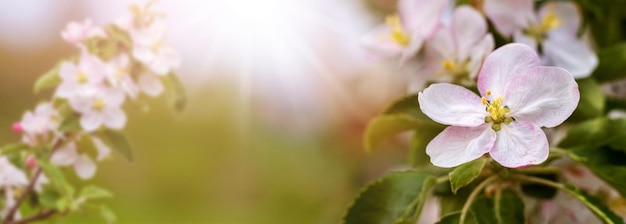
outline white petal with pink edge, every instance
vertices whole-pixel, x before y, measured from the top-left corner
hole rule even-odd
[[[480,97],[466,88],[456,85],[444,83],[432,84],[422,92],[418,93],[418,99],[422,112],[433,120],[442,124],[466,127],[475,127],[484,123],[487,113]]]
[[[539,164],[543,162],[548,158],[549,152],[549,148],[547,138],[544,132],[538,127],[530,122],[522,121],[514,121],[507,125],[502,125],[501,130],[497,132],[497,138],[495,142],[495,145],[489,154],[497,162],[503,166],[511,168],[515,168]]]
[[[426,148],[426,152],[430,157],[431,161],[435,166],[442,167],[454,167],[476,159],[488,152],[492,149],[496,140],[496,134],[491,127],[491,124],[486,123],[477,127],[460,127],[452,126],[448,127],[431,141]]]

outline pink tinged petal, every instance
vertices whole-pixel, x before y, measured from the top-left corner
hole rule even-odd
[[[517,43],[521,43],[526,45],[532,48],[533,49],[537,49],[537,43],[535,39],[526,35],[525,35],[523,31],[518,31],[513,34],[513,41]]]
[[[94,137],[91,138],[98,152],[97,159],[99,161],[103,160],[111,154],[111,148],[103,142],[100,138]]]
[[[444,59],[454,57],[456,53],[456,47],[454,39],[452,32],[449,27],[437,30],[431,39],[426,42],[425,51],[426,57],[432,57],[433,54],[438,54],[440,58]],[[441,67],[440,61],[436,61],[439,62],[432,65],[433,66]]]
[[[497,97],[503,94],[506,87],[511,80],[518,76],[522,76],[527,75],[530,69],[539,65],[540,61],[534,50],[523,44],[513,43],[502,46],[487,56],[479,73],[477,82],[477,86],[482,96],[487,96],[486,90],[491,90],[493,96]]]
[[[548,37],[554,33],[564,34],[568,36],[573,37],[577,36],[578,31],[581,21],[581,15],[578,10],[575,4],[571,2],[550,2],[543,5],[539,11],[540,18],[544,18],[548,13],[553,12],[555,16],[559,19],[559,25],[553,29],[548,33]]]
[[[557,38],[551,38],[546,39],[543,43],[543,48],[544,56],[550,64],[556,66],[564,68],[570,72],[575,78],[582,78],[587,77],[591,74],[598,64],[598,60],[597,56],[586,41],[581,39]]]
[[[401,65],[405,64],[405,63],[416,55],[422,47],[424,43],[425,39],[425,38],[422,37],[417,35],[413,35],[411,39],[410,44],[402,53],[401,55],[400,62]]]
[[[386,25],[381,25],[369,33],[364,36],[361,40],[361,44],[366,50],[368,54],[371,58],[379,60],[388,59],[400,56],[403,52],[404,48],[393,41],[390,35],[392,30]]]
[[[454,12],[451,26],[455,36],[457,54],[460,59],[465,59],[470,55],[477,43],[482,40],[487,32],[487,25],[483,16],[476,10],[469,6],[459,6]]]
[[[155,55],[148,46],[143,46],[139,45],[139,46],[136,45],[133,49],[133,57],[137,59],[139,61],[145,63],[147,63],[153,60],[155,56]]]
[[[116,130],[122,129],[125,125],[127,118],[124,112],[119,108],[108,108],[104,110],[102,114],[103,118],[103,122],[106,127],[113,129],[118,129]]]
[[[78,83],[71,81],[64,81],[58,86],[54,95],[60,98],[71,98],[75,96],[78,91],[79,93],[80,86]]]
[[[491,127],[491,124],[485,123],[477,127],[460,127],[452,126],[448,127],[433,139],[426,147],[426,152],[430,157],[433,164],[439,167],[454,167],[476,159],[488,152],[492,149],[496,140],[496,134]]]
[[[468,70],[469,70],[471,78],[476,78],[485,58],[492,52],[495,44],[492,34],[487,34],[477,45],[473,47],[470,57],[470,62],[468,66]]]
[[[143,91],[148,95],[154,97],[155,97],[159,95],[164,91],[164,87],[162,83],[158,77],[153,75],[143,74],[145,75],[140,76],[139,81],[138,79],[138,84],[142,91]]]
[[[70,165],[74,163],[78,157],[76,146],[74,142],[71,142],[61,148],[55,152],[52,156],[50,160],[52,164],[61,166],[65,166]]]
[[[439,26],[440,20],[447,6],[449,1],[445,0],[400,0],[398,3],[398,11],[407,32],[413,35],[417,35],[422,39],[428,38],[435,32],[437,27]]]
[[[492,22],[497,30],[506,37],[510,37],[515,32],[523,29],[527,27],[529,23],[535,21],[534,4],[533,5],[534,0],[484,0],[484,11],[487,16]]]
[[[78,176],[82,179],[89,179],[94,176],[94,175],[96,171],[96,166],[94,162],[85,154],[81,154],[77,159],[74,164],[74,168]]]
[[[503,96],[504,102],[511,110],[510,115],[517,120],[530,122],[537,126],[554,127],[565,121],[573,112],[577,106],[580,96],[577,84],[569,72],[564,69],[556,67],[539,66],[532,69],[524,76],[519,76],[512,80],[510,85]]]
[[[85,113],[81,116],[80,121],[81,126],[85,131],[89,132],[94,131],[100,127],[103,124],[104,120],[104,115],[98,112],[92,111]]]
[[[125,94],[123,90],[118,88],[107,88],[104,92],[103,96],[105,103],[107,107],[119,107],[124,103],[125,99]]]
[[[418,99],[422,112],[435,121],[441,124],[468,127],[476,127],[486,122],[484,120],[487,115],[485,108],[480,99],[476,94],[465,88],[460,86],[446,83],[439,83],[431,85],[418,95]]]
[[[63,62],[60,67],[59,74],[61,77],[63,81],[75,80],[78,72],[78,70],[77,66],[73,63],[67,62]]]
[[[539,164],[543,162],[548,158],[549,150],[547,138],[544,132],[538,127],[530,122],[522,121],[514,121],[507,125],[502,125],[501,130],[497,132],[497,137],[494,148],[490,152],[490,156],[497,162],[503,166],[511,168],[515,168]]]

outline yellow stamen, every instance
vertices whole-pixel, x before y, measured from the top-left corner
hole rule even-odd
[[[105,104],[104,100],[100,99],[96,99],[93,104],[93,109],[97,111],[101,111],[103,108],[104,110]]]
[[[558,27],[562,24],[562,20],[555,14],[554,9],[554,5],[548,5],[548,12],[541,20],[538,24],[532,25],[526,29],[526,34],[535,39],[535,41],[540,42],[545,38],[545,34],[549,31]]]
[[[553,9],[552,8],[554,7],[550,7],[550,9],[547,15],[542,19],[541,24],[540,26],[544,28],[546,30],[550,30],[556,28],[561,25],[562,22],[561,19],[556,16]]]
[[[485,122],[488,123],[493,122],[492,129],[496,131],[499,131],[501,127],[501,123],[507,124],[515,120],[505,115],[511,111],[504,105],[502,96],[499,97],[492,101],[493,102],[488,101],[486,97],[482,97],[481,100],[484,105],[487,105],[486,111],[489,113],[489,116],[485,117]],[[491,95],[491,90],[486,90],[487,95]]]
[[[481,101],[483,105],[487,105],[488,102],[486,98],[484,96],[483,98],[482,96]]]
[[[454,62],[450,60],[444,60],[441,65],[445,70],[450,71],[451,71],[457,68],[457,64]]]
[[[83,71],[79,71],[76,76],[76,78],[78,82],[78,83],[83,84],[84,84],[88,82],[88,77]]]
[[[398,15],[394,13],[394,15],[387,16],[385,21],[386,21],[387,26],[391,29],[391,37],[394,42],[395,42],[399,45],[404,47],[408,47],[410,44],[410,38],[406,33],[403,28],[402,23]]]
[[[486,94],[489,96],[490,96],[492,92],[490,91],[492,90],[486,90]]]

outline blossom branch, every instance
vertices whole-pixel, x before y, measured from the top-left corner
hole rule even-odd
[[[29,217],[13,222],[8,222],[11,224],[24,224],[29,223],[34,221],[43,220],[48,218],[57,213],[57,211],[55,210],[45,210],[41,212]]]
[[[494,181],[499,177],[497,176],[491,176],[478,185],[471,193],[466,202],[462,208],[460,217],[459,222],[461,224],[465,223],[465,219],[468,211],[470,207],[474,200],[482,190],[483,189],[489,184]]]

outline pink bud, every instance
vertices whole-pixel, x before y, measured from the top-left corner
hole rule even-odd
[[[26,161],[26,166],[30,168],[34,168],[37,164],[36,165],[36,160],[31,156],[27,158]]]
[[[23,128],[20,122],[15,122],[12,126],[12,128],[13,132],[17,133],[21,133],[23,132]]]

